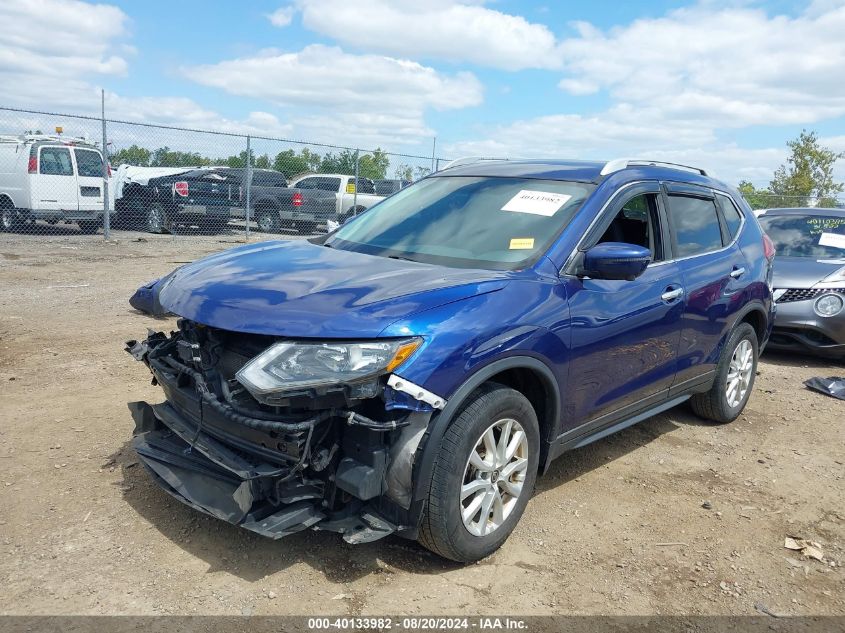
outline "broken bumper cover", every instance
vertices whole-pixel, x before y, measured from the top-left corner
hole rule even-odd
[[[340,532],[349,543],[360,543],[376,540],[394,532],[396,527],[365,506],[338,516],[328,516],[322,509],[323,489],[294,476],[293,467],[266,463],[242,451],[235,450],[201,430],[169,404],[151,405],[145,402],[136,402],[129,405],[136,424],[133,445],[141,461],[159,486],[176,499],[197,510],[268,537],[276,539],[310,528]]]

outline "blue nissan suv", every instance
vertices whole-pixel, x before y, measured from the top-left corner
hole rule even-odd
[[[536,480],[558,456],[689,400],[693,412],[716,423],[729,423],[741,413],[753,390],[758,357],[769,336],[775,308],[771,298],[773,247],[740,194],[699,169],[649,161],[617,160],[608,162],[463,160],[409,186],[329,234],[311,240],[262,242],[225,251],[182,267],[144,289],[158,307],[180,317],[177,330],[129,342],[126,350],[149,367],[166,400],[159,405],[133,401],[134,447],[152,477],[166,492],[196,509],[274,539],[308,528],[339,532],[350,543],[369,542],[393,533],[415,539],[444,557],[467,563],[489,555],[505,542],[529,502]]]

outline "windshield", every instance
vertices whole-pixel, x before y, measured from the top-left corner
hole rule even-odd
[[[425,179],[396,193],[345,225],[327,239],[326,244],[331,247],[377,255],[465,268],[516,269],[528,264],[544,252],[568,223],[596,185],[586,183],[515,178],[442,176]]]
[[[837,217],[817,215],[794,215],[766,216],[759,217],[760,223],[775,245],[778,255],[793,257],[805,257],[817,259],[845,259],[845,217]]]

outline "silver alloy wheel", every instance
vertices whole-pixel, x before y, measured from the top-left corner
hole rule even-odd
[[[147,223],[148,231],[152,233],[161,233],[164,225],[164,220],[162,212],[157,206],[153,206],[148,210]]]
[[[471,452],[466,464],[459,500],[462,519],[466,529],[474,536],[485,536],[500,527],[514,509],[524,488],[528,465],[528,439],[521,425],[515,419],[505,418],[495,422],[482,433]]]
[[[754,366],[754,354],[752,345],[748,339],[743,339],[734,350],[731,360],[726,380],[726,396],[729,407],[735,408],[742,402],[748,391]]]
[[[273,219],[268,213],[264,212],[258,218],[257,222],[259,229],[263,232],[271,232],[273,228]]]
[[[2,224],[4,229],[8,231],[12,229],[14,224],[13,214],[14,212],[9,209],[4,209],[2,212]]]

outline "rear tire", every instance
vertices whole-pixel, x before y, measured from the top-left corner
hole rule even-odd
[[[5,232],[14,232],[19,230],[23,227],[23,222],[17,210],[12,206],[5,204],[0,209],[0,229]]]
[[[79,221],[78,223],[80,230],[81,234],[95,234],[102,224],[98,221]]]
[[[148,209],[146,217],[146,228],[148,232],[156,234],[169,233],[171,229],[171,223],[162,205],[158,203],[152,203]]]
[[[475,392],[465,407],[449,427],[441,441],[435,461],[419,539],[425,547],[445,558],[466,563],[479,560],[491,554],[503,544],[518,522],[533,492],[538,470],[540,442],[538,421],[531,403],[520,392],[496,383],[486,383]]]
[[[269,233],[278,233],[281,227],[278,212],[268,209],[264,209],[257,212],[256,223],[260,232]]]
[[[744,409],[753,390],[758,362],[759,350],[756,332],[749,323],[740,323],[729,336],[720,356],[713,385],[709,391],[694,395],[690,401],[692,409],[696,415],[720,424],[728,423],[736,419]]]

